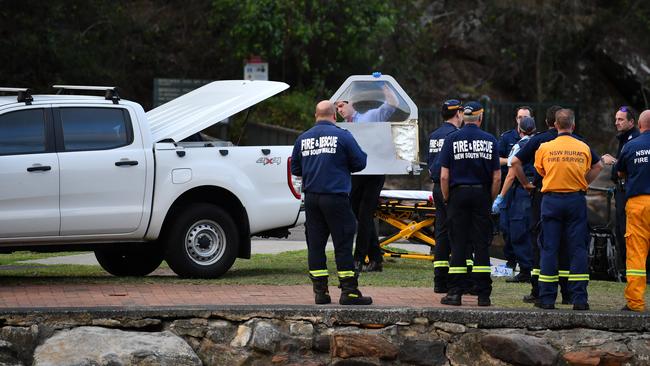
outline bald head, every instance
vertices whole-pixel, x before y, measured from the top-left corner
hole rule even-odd
[[[555,115],[555,126],[558,131],[567,131],[571,132],[573,130],[575,122],[575,117],[573,111],[570,109],[559,109]]]
[[[336,110],[334,106],[331,102],[327,100],[323,100],[316,105],[315,114],[316,121],[321,120],[326,120],[332,122],[336,122]]]
[[[643,132],[650,130],[650,110],[645,110],[640,114],[638,122],[640,131]]]

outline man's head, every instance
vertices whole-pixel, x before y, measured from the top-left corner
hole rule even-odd
[[[463,107],[460,101],[456,99],[451,99],[444,102],[441,108],[441,115],[444,121],[450,120],[457,116],[460,118],[462,118],[460,113]]]
[[[474,123],[479,125],[482,121],[483,112],[483,108],[480,103],[475,101],[467,102],[463,107],[463,119],[465,123]]]
[[[536,129],[536,125],[535,120],[531,117],[523,117],[519,122],[518,129],[521,134],[527,135],[531,135],[535,133]]]
[[[352,105],[353,104],[346,100],[340,100],[335,103],[336,110],[343,119],[347,121],[351,121],[352,117],[356,111]]]
[[[327,100],[323,100],[317,104],[315,111],[315,117],[316,121],[323,120],[334,122],[336,121],[336,110],[334,106],[331,102]]]
[[[648,131],[650,131],[650,110],[644,110],[639,117],[639,128],[642,133]]]
[[[558,131],[567,132],[572,132],[574,128],[575,124],[575,117],[574,112],[570,109],[559,109],[555,115],[555,127]]]
[[[515,114],[515,118],[518,125],[524,117],[532,117],[532,110],[530,107],[526,106],[520,106],[516,109]]]
[[[553,105],[546,110],[545,122],[546,124],[549,128],[553,128],[556,118],[556,112],[562,109],[562,107],[557,105]]]
[[[636,113],[631,107],[627,106],[623,106],[618,109],[615,115],[615,125],[618,132],[626,132],[634,127]]]

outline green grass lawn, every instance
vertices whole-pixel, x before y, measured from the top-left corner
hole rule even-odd
[[[74,265],[47,265],[21,264],[16,262],[24,260],[71,254],[76,253],[36,253],[22,252],[0,256],[0,284],[21,283],[107,283],[114,284],[159,283],[267,285],[299,285],[310,284],[307,275],[307,254],[305,250],[275,254],[256,254],[249,260],[237,260],[234,266],[223,277],[213,280],[191,279],[182,279],[175,276],[164,263],[154,274],[143,278],[121,278],[110,276],[98,266]],[[388,258],[384,265],[384,272],[363,273],[360,279],[360,286],[411,287],[420,287],[424,291],[432,291],[433,267],[431,262],[421,260]],[[591,281],[588,288],[591,308],[601,310],[618,310],[625,304],[623,293],[625,284],[605,281]],[[521,298],[530,292],[529,284],[514,284],[506,283],[504,278],[494,278],[492,300],[495,306],[509,308],[531,308],[532,306],[521,302]],[[335,266],[332,252],[328,253],[331,278],[330,285],[336,285]],[[646,293],[646,300],[650,305],[650,294]],[[558,305],[559,308],[570,308],[570,305]]]

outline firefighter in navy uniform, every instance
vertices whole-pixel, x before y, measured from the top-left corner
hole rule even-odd
[[[447,214],[440,186],[440,164],[438,159],[438,155],[442,148],[446,136],[458,130],[462,123],[462,106],[460,100],[452,99],[444,102],[441,109],[441,115],[445,122],[444,122],[435,130],[429,135],[429,152],[427,160],[428,168],[433,185],[432,194],[436,209],[435,232],[434,263],[434,293],[446,293],[448,289],[447,279],[449,267],[450,243],[447,225]]]
[[[611,175],[611,179],[616,186],[614,194],[616,213],[616,223],[615,230],[618,255],[621,263],[626,263],[626,246],[625,242],[626,222],[626,204],[625,179],[618,176],[616,169],[612,169]],[[618,143],[616,158],[620,158],[622,149],[627,142],[640,135],[639,129],[635,125],[636,113],[630,106],[621,106],[615,114],[615,126],[618,133],[616,136]],[[616,160],[608,154],[604,154],[602,158],[615,162]]]
[[[449,269],[448,294],[440,300],[443,305],[462,305],[463,286],[468,276],[466,262],[467,254],[474,251],[474,264],[471,274],[475,283],[479,306],[490,306],[491,284],[489,256],[488,249],[492,233],[492,223],[490,217],[491,205],[500,188],[501,175],[496,138],[479,128],[483,117],[483,108],[479,102],[468,102],[463,109],[464,128],[447,136],[439,156],[441,167],[440,179],[443,198],[448,203],[447,207],[449,230],[451,242],[451,261]]]
[[[316,304],[326,304],[331,302],[328,290],[328,273],[326,262],[325,248],[330,233],[334,246],[336,263],[341,290],[340,305],[367,305],[372,303],[371,297],[364,297],[358,289],[357,274],[354,270],[352,246],[356,225],[356,221],[350,205],[351,173],[360,171],[366,167],[367,156],[361,149],[351,133],[336,126],[336,109],[330,101],[320,101],[315,109],[316,125],[298,137],[292,153],[291,170],[292,174],[302,177],[303,189],[305,196],[306,229],[308,252],[309,275],[312,281]]]
[[[539,301],[534,305],[543,309],[554,309],[559,278],[558,259],[560,248],[564,246],[569,260],[568,288],[574,310],[589,310],[587,288],[589,279],[587,207],[585,195],[589,184],[603,168],[599,163],[600,157],[592,155],[592,150],[583,142],[572,135],[575,125],[574,113],[569,109],[560,109],[556,114],[555,125],[558,135],[555,139],[541,144],[535,154],[535,169],[543,178],[541,214],[543,238],[540,246]]]
[[[502,133],[498,141],[498,150],[501,169],[502,186],[508,173],[508,168],[507,164],[509,154],[516,143],[520,140],[519,129],[519,125],[521,120],[526,117],[532,117],[532,111],[530,107],[526,106],[519,106],[515,112],[515,128]],[[509,191],[499,207],[499,228],[501,232],[504,243],[503,251],[506,261],[506,265],[514,270],[517,264],[515,252],[512,241],[509,225],[510,217],[509,203],[511,200]]]

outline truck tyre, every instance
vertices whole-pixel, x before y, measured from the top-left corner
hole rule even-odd
[[[97,249],[94,251],[96,259],[104,270],[115,276],[145,276],[149,274],[159,267],[163,260],[164,254],[164,250],[159,245],[153,244],[146,244],[134,243],[128,246],[123,245]]]
[[[189,206],[180,212],[174,222],[170,224],[166,234],[166,253],[165,258],[171,269],[178,275],[182,277],[211,278],[219,277],[228,271],[235,261],[238,252],[239,238],[235,223],[229,214],[221,208],[215,205],[202,203]]]

